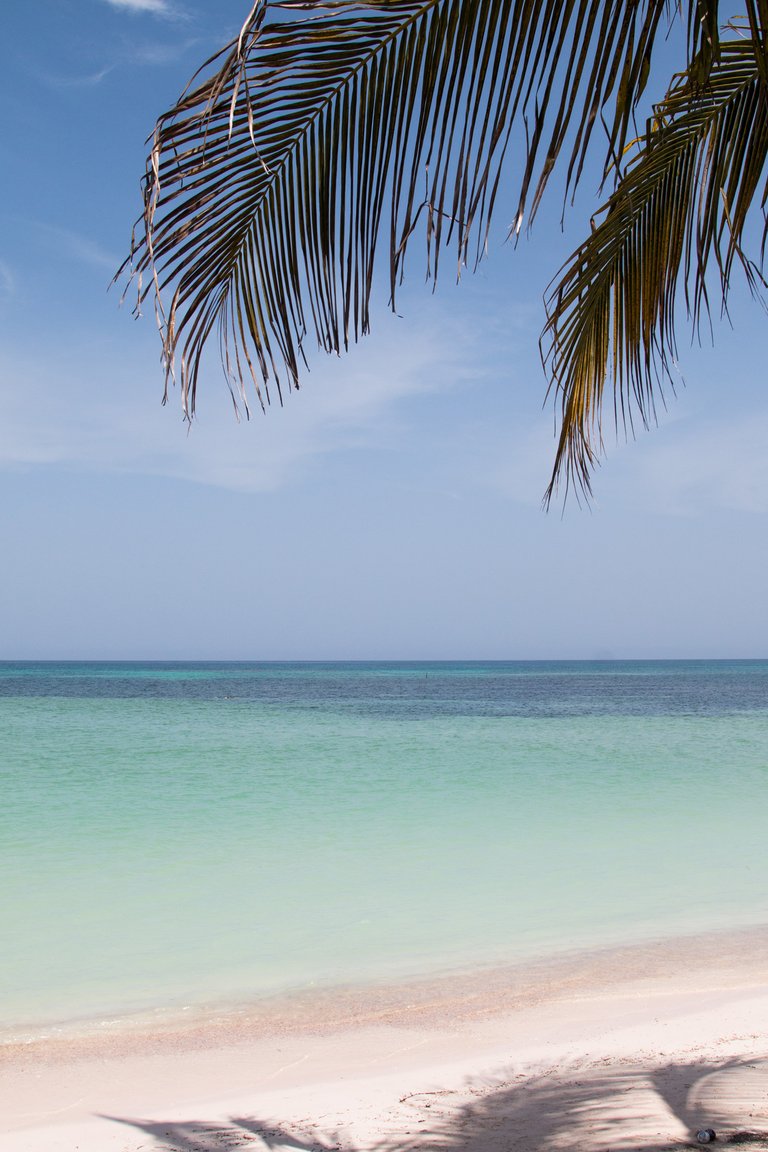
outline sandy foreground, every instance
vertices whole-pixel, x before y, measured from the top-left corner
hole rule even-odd
[[[202,1152],[247,1148],[257,1152],[406,1152],[420,1148],[460,1152],[535,1152],[539,1150],[660,1152],[696,1144],[696,1129],[714,1128],[718,1145],[768,1149],[768,930],[656,943],[530,966],[468,973],[392,987],[320,991],[237,1009],[128,1021],[104,1021],[75,1033],[5,1045],[0,1051],[0,1150],[8,1152]]]

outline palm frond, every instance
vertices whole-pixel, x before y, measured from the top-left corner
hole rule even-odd
[[[601,450],[604,389],[612,381],[615,424],[631,431],[636,418],[645,426],[654,418],[654,404],[665,380],[672,381],[671,366],[676,357],[676,310],[679,278],[683,277],[687,310],[696,328],[709,309],[710,263],[716,264],[722,307],[726,307],[734,260],[740,261],[754,290],[764,283],[759,262],[751,262],[742,247],[750,213],[760,199],[763,216],[763,247],[768,223],[764,212],[768,195],[768,101],[761,60],[764,49],[758,40],[746,36],[722,42],[703,86],[691,71],[679,77],[655,113],[638,156],[610,197],[590,235],[563,267],[547,299],[548,320],[542,339],[544,365],[560,398],[561,428],[553,476],[544,501],[549,503],[561,479],[590,495],[590,476]]]
[[[138,278],[139,304],[154,292],[168,375],[179,357],[184,413],[193,415],[203,348],[216,331],[232,393],[247,407],[246,377],[251,379],[261,406],[270,401],[269,386],[297,386],[308,335],[328,352],[338,352],[370,328],[369,310],[378,248],[386,247],[392,307],[411,237],[424,228],[429,274],[436,278],[444,244],[454,246],[457,269],[481,256],[506,166],[516,168],[518,185],[513,231],[533,215],[562,148],[569,148],[567,186],[579,179],[596,120],[607,123],[609,165],[622,150],[669,0],[302,0],[276,5],[258,0],[237,40],[203,67],[201,78],[158,123],[145,179],[144,212],[132,244],[131,265]],[[689,52],[698,60],[703,82],[714,55],[717,0],[695,0],[689,30]]]

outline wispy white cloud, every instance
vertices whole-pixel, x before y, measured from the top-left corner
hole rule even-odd
[[[376,339],[379,355],[322,360],[308,377],[300,393],[287,396],[283,412],[276,404],[264,417],[258,409],[249,422],[236,423],[223,383],[217,393],[215,379],[210,379],[191,430],[187,434],[178,409],[174,420],[174,395],[165,411],[160,408],[160,373],[137,368],[137,361],[121,360],[119,351],[94,341],[51,359],[6,355],[0,366],[0,400],[5,412],[0,431],[0,467],[59,465],[105,471],[167,476],[245,492],[268,492],[302,481],[329,454],[361,450],[388,452],[397,445],[408,416],[407,402],[431,392],[451,390],[462,378],[464,353],[453,335],[436,328],[413,331],[394,319]]]
[[[768,458],[764,449],[768,438],[768,408],[761,408],[729,418],[691,423],[678,419],[668,426],[650,433],[642,452],[627,453],[626,464],[633,474],[633,487],[671,515],[688,516],[713,509],[752,513],[768,513]]]
[[[176,15],[176,10],[165,0],[105,0],[109,5],[115,8],[136,13],[146,13],[163,16]]]
[[[53,225],[37,220],[33,226],[44,244],[51,247],[62,256],[98,270],[114,273],[121,262],[117,255],[108,251],[95,240],[76,231]]]
[[[153,66],[162,66],[172,63],[181,58],[193,48],[198,47],[202,42],[200,37],[189,37],[182,40],[177,35],[171,41],[164,43],[150,43],[134,46],[131,50],[130,59],[133,64],[137,64]]]
[[[109,65],[88,73],[77,75],[70,75],[58,74],[49,70],[41,70],[35,72],[36,79],[51,88],[62,90],[72,90],[82,88],[90,88],[98,86],[113,70],[113,66]]]

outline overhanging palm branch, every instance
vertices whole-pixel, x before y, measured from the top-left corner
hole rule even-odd
[[[144,213],[132,247],[132,265],[139,282],[139,304],[154,291],[168,378],[178,358],[184,413],[193,415],[203,348],[216,330],[235,405],[239,396],[247,411],[247,376],[262,406],[269,401],[269,384],[297,386],[307,335],[334,353],[368,330],[375,257],[384,246],[393,305],[409,241],[419,229],[425,231],[429,274],[436,278],[442,249],[450,242],[459,268],[481,255],[506,168],[516,174],[512,231],[533,218],[548,177],[564,148],[567,161],[566,192],[580,177],[595,122],[606,125],[608,167],[620,156],[649,70],[654,41],[676,8],[666,0],[366,0],[302,0],[280,5],[258,0],[235,43],[204,66],[200,81],[158,122],[146,177]],[[689,55],[704,83],[717,45],[717,0],[695,0],[689,6]]]
[[[604,387],[612,380],[615,424],[631,428],[635,416],[646,426],[654,415],[654,401],[676,358],[675,311],[681,272],[685,283],[685,301],[696,328],[708,307],[708,270],[710,260],[716,263],[720,297],[725,308],[734,260],[739,261],[753,290],[764,284],[759,265],[744,255],[743,240],[751,209],[759,197],[763,211],[761,254],[768,234],[768,87],[766,83],[765,42],[759,35],[747,35],[723,42],[705,85],[698,85],[689,73],[678,78],[656,111],[639,154],[609,199],[593,232],[568,261],[547,301],[548,321],[544,334],[545,365],[561,400],[561,430],[553,474],[545,500],[549,502],[561,477],[590,494],[590,477],[600,445]]]

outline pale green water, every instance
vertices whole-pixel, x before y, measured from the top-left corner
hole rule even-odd
[[[768,871],[765,828],[768,767],[768,663],[630,665],[0,666],[0,877],[2,980],[0,1019],[7,1026],[253,997],[295,987],[404,977],[630,940],[767,922]]]

